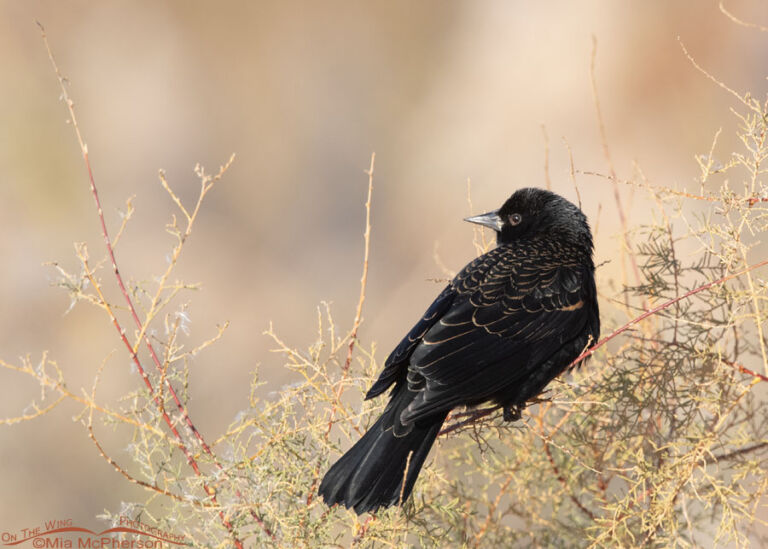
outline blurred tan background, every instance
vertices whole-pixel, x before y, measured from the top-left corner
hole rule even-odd
[[[597,78],[611,150],[619,177],[630,177],[635,159],[655,185],[696,188],[694,155],[708,152],[714,132],[725,124],[722,143],[732,140],[731,98],[693,69],[676,42],[679,36],[699,62],[736,89],[764,93],[768,35],[737,26],[721,14],[715,1],[640,2],[582,1],[190,2],[77,2],[0,0],[0,356],[7,361],[46,350],[64,369],[71,389],[89,387],[97,366],[114,349],[101,395],[106,400],[139,383],[105,315],[81,304],[65,315],[69,303],[46,260],[77,270],[72,242],[87,241],[95,258],[104,250],[84,168],[35,20],[43,22],[75,103],[112,231],[127,197],[135,195],[136,214],[117,253],[125,277],[144,282],[164,270],[172,241],[163,228],[175,208],[157,181],[159,167],[188,205],[199,188],[192,169],[198,161],[212,172],[235,151],[237,159],[221,185],[210,195],[178,269],[181,279],[202,284],[204,290],[188,295],[192,345],[214,335],[217,323],[232,322],[222,341],[193,362],[191,414],[205,435],[214,439],[246,404],[251,371],[260,363],[265,395],[292,380],[262,333],[270,321],[287,343],[303,347],[315,338],[317,304],[330,300],[340,327],[348,328],[354,315],[361,265],[366,175],[371,152],[376,152],[369,282],[361,337],[377,341],[382,360],[440,289],[430,278],[445,276],[432,255],[436,245],[442,262],[455,271],[474,255],[466,199],[466,180],[471,177],[475,211],[494,209],[519,186],[544,185],[544,124],[549,135],[552,189],[575,201],[563,136],[570,142],[577,169],[606,172],[588,77],[593,34],[598,39]],[[32,423],[0,427],[0,531],[38,525],[50,518],[71,518],[85,527],[97,527],[96,514],[142,496],[99,457],[81,425],[70,420],[79,408],[69,404]],[[601,203],[596,261],[616,258],[618,222],[609,182],[581,175],[577,179],[585,211],[594,224]],[[0,371],[0,416],[17,415],[40,391],[26,379]],[[764,2],[734,0],[727,5],[742,18],[768,24]],[[607,295],[618,266],[615,262],[599,272],[598,283]],[[109,448],[115,458],[128,464],[129,454],[118,444]],[[630,221],[641,222],[645,211],[635,208]]]

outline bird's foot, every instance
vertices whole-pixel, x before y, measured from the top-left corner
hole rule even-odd
[[[510,404],[503,407],[503,418],[505,422],[511,422],[519,420],[521,417],[522,406]]]

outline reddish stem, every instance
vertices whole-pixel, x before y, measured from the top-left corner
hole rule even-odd
[[[702,285],[645,312],[617,329],[583,352],[564,369],[569,370],[593,354],[601,347],[619,335],[648,317],[653,315],[681,301],[698,293],[743,275],[753,270],[768,264],[767,259],[750,266],[740,271]],[[496,406],[489,408],[481,409],[462,413],[469,418],[444,428],[440,431],[439,435],[447,434],[489,415],[500,407]],[[768,381],[768,377],[748,369],[739,364],[725,361],[723,362],[763,381]]]
[[[95,202],[103,236],[116,280],[137,327],[141,329],[142,325],[118,268],[105,220],[88,155],[88,150],[78,126],[74,110],[74,105],[67,92],[62,75],[55,60],[42,24],[38,23],[48,54],[61,88],[81,150],[88,175],[91,192]],[[117,330],[121,339],[128,349],[132,359],[170,431],[177,440],[189,464],[198,476],[203,475],[194,457],[176,428],[155,391],[133,347],[128,340],[123,329],[114,315],[111,315],[113,324]],[[172,396],[187,425],[195,435],[206,453],[212,457],[216,465],[223,471],[223,467],[216,460],[210,448],[192,422],[171,384],[168,380],[167,385]],[[234,528],[223,512],[219,511],[220,519],[229,532],[236,547],[243,548],[242,543],[234,532]],[[144,338],[155,365],[162,371],[162,366],[150,341]],[[256,519],[266,534],[275,539],[274,535],[255,512],[251,511],[252,516]],[[216,492],[211,486],[204,482],[203,487],[213,503],[217,503]],[[237,496],[242,497],[238,489]]]
[[[696,288],[647,311],[615,330],[610,334],[585,351],[569,364],[566,369],[570,369],[583,360],[595,353],[595,351],[617,336],[648,317],[653,315],[671,306],[680,301],[707,289],[743,275],[757,268],[768,265],[768,259],[767,259],[750,266],[740,271],[710,282]]]

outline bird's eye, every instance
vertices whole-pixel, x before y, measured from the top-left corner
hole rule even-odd
[[[517,213],[515,213],[510,215],[508,219],[510,224],[510,225],[515,226],[519,224],[522,220],[522,216]]]

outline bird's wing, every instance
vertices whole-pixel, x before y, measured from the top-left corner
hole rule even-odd
[[[387,359],[383,370],[378,379],[366,395],[366,399],[374,398],[382,393],[400,377],[404,375],[407,369],[407,362],[411,354],[427,331],[448,311],[457,293],[449,284],[437,297],[421,318],[391,353]]]
[[[387,358],[383,371],[366,395],[366,399],[374,398],[384,392],[399,379],[404,379],[408,369],[408,362],[412,353],[418,347],[427,331],[435,325],[449,311],[460,291],[466,295],[476,281],[475,274],[484,277],[488,270],[496,264],[502,256],[502,248],[497,247],[469,263],[437,297],[420,319]]]
[[[529,242],[524,245],[500,246],[469,264],[450,284],[455,294],[448,308],[425,332],[409,352],[407,379],[409,388],[420,393],[404,414],[403,419],[409,421],[473,401],[482,401],[500,392],[506,386],[524,383],[546,360],[584,332],[591,310],[594,288],[589,270],[578,258],[572,258],[549,242]]]

